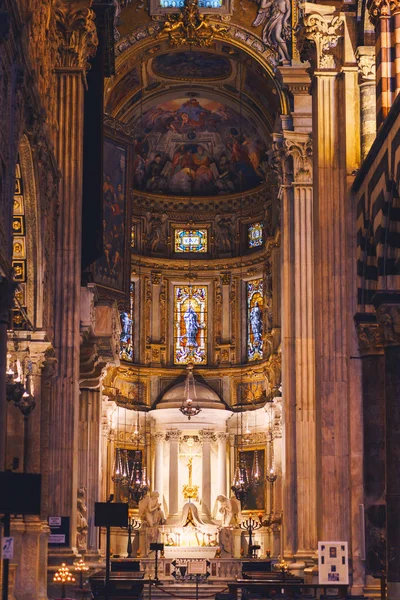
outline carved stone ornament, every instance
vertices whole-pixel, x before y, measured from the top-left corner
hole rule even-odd
[[[312,184],[312,141],[310,136],[306,135],[302,137],[294,139],[289,138],[285,138],[283,145],[287,156],[293,157],[293,165],[294,183],[303,183]]]
[[[375,26],[380,18],[388,18],[391,16],[392,12],[391,8],[393,4],[397,4],[388,0],[373,0],[369,3],[369,7],[368,7],[371,20]]]
[[[211,22],[209,17],[200,12],[198,5],[198,0],[185,0],[185,4],[180,15],[169,15],[164,24],[163,33],[167,33],[172,46],[192,45],[206,47],[210,47],[216,36],[223,37],[228,33],[228,28]]]
[[[166,432],[167,437],[167,441],[172,441],[179,442],[180,437],[182,432],[180,430],[176,429],[170,429],[172,430],[167,430],[167,434]]]
[[[86,491],[86,487],[80,487],[77,492],[77,534],[76,541],[77,549],[83,552],[87,550],[88,523],[87,518]]]
[[[383,336],[381,327],[376,323],[359,323],[356,327],[359,349],[361,355],[371,355],[383,353]]]
[[[391,305],[381,305],[377,310],[377,320],[382,329],[384,343],[387,345],[400,345],[400,304],[393,304]]]
[[[314,11],[309,14],[305,14],[299,22],[296,33],[297,39],[297,43],[300,54],[301,60],[310,62],[312,71],[319,70],[336,70],[340,67],[340,62],[338,50],[338,44],[340,39],[343,35],[344,23],[342,16],[334,16],[326,12],[327,8],[332,10],[332,7],[324,7],[306,2],[305,6]],[[321,8],[321,12],[316,12],[317,8]]]
[[[76,3],[72,3],[61,0],[56,0],[54,7],[54,13],[56,21],[56,32],[58,40],[58,46],[57,67],[62,68],[75,68],[88,70],[90,66],[87,61],[92,56],[96,53],[98,42],[96,29],[94,21],[95,15],[94,11],[90,7],[93,0],[82,0]]]
[[[375,82],[376,76],[376,71],[375,46],[361,46],[356,49],[356,56],[359,72],[361,82]]]

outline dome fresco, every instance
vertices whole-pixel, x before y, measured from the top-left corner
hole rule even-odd
[[[260,185],[265,179],[266,144],[253,124],[236,110],[218,101],[189,94],[189,97],[182,97],[154,105],[144,113],[142,118],[137,119],[135,124],[137,132],[135,139],[134,179],[135,189],[158,194],[191,195],[202,196],[233,193],[248,190]]]

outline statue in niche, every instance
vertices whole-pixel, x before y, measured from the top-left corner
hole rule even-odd
[[[192,306],[189,306],[184,315],[184,319],[186,328],[186,338],[187,340],[186,345],[189,346],[198,347],[198,342],[197,344],[196,338],[199,327],[198,319],[197,315]]]
[[[86,551],[87,547],[88,524],[87,519],[86,492],[86,487],[82,487],[78,489],[77,496],[77,531],[76,544],[79,551]]]
[[[250,324],[254,339],[254,344],[260,345],[262,338],[262,312],[259,306],[258,302],[256,302],[254,307],[250,310]]]
[[[277,49],[280,62],[287,64],[290,60],[287,42],[290,38],[290,34],[291,30],[289,22],[291,14],[291,5],[289,0],[261,0],[257,16],[252,25],[255,27],[265,24],[262,34],[262,38],[265,43]]]
[[[218,512],[222,515],[222,527],[228,527],[232,525],[237,525],[239,522],[241,510],[240,502],[236,499],[234,495],[229,498],[223,495],[218,495],[217,500],[221,505]]]
[[[149,527],[154,527],[163,524],[165,520],[164,514],[161,508],[161,505],[159,501],[159,492],[155,490],[149,494],[147,494],[141,501],[140,499],[138,508],[139,512],[139,516],[143,524]]]
[[[147,243],[148,249],[152,252],[159,252],[163,250],[166,246],[167,238],[167,232],[166,228],[167,222],[167,214],[163,213],[161,216],[154,213],[146,212],[147,223],[146,227],[147,239]]]
[[[215,222],[215,241],[218,252],[223,253],[232,253],[234,249],[234,237],[232,217],[220,215],[217,215]]]

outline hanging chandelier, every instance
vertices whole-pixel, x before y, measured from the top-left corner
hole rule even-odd
[[[185,396],[181,406],[179,409],[189,420],[193,417],[198,415],[202,411],[199,405],[194,403],[197,397],[196,393],[195,382],[193,374],[193,364],[189,363],[187,367],[188,373],[185,382]]]
[[[147,474],[147,468],[146,464],[147,454],[147,412],[145,412],[144,423],[144,446],[143,455],[139,449],[140,433],[139,411],[138,414],[136,428],[134,433],[135,433],[137,441],[137,448],[135,452],[135,456],[130,471],[130,475],[128,484],[129,496],[131,498],[137,503],[145,497],[149,490],[150,486]]]
[[[251,472],[250,481],[252,486],[257,487],[261,484],[261,475],[260,466],[259,464],[258,449],[254,450],[253,462]]]
[[[239,451],[238,458],[238,463],[235,472],[234,480],[231,489],[235,496],[237,500],[241,502],[245,501],[248,495],[251,486],[249,480],[248,474],[247,467],[243,453]]]

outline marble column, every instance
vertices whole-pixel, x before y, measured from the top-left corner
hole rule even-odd
[[[217,442],[217,471],[218,475],[217,488],[217,495],[227,495],[227,446],[228,434],[223,432],[219,432],[216,434]]]
[[[178,487],[179,483],[179,479],[178,475],[179,471],[179,443],[181,431],[175,429],[167,431],[167,439],[169,442],[170,457],[169,472],[169,516],[174,516],[178,515],[179,507],[179,491]]]
[[[82,502],[78,509],[87,521],[88,528],[87,532],[78,531],[76,546],[81,553],[92,553],[97,554],[98,550],[97,535],[97,530],[94,525],[94,503],[100,500],[100,437],[101,415],[101,397],[99,389],[81,389],[80,396],[79,425],[78,454],[78,488]],[[82,506],[83,502],[86,506],[86,514]]]
[[[92,0],[83,0],[78,5],[62,0],[56,0],[53,7],[59,43],[56,67],[57,93],[57,120],[58,126],[55,142],[55,151],[58,165],[62,175],[59,188],[59,206],[55,261],[57,265],[55,288],[54,315],[55,322],[54,343],[58,363],[50,417],[50,453],[49,486],[52,491],[49,501],[50,516],[70,517],[70,544],[75,546],[76,536],[76,518],[78,471],[78,438],[80,329],[81,240],[82,198],[83,115],[85,84],[85,75],[88,57],[96,51],[97,37],[94,22],[94,13],[90,8]]]
[[[348,190],[350,173],[360,165],[357,153],[359,128],[355,58],[347,44],[349,37],[346,18],[332,6],[307,3],[298,30],[298,38],[302,60],[310,60],[312,74],[313,128],[314,162],[313,166],[314,258],[314,301],[316,372],[315,394],[318,399],[316,420],[318,424],[317,455],[318,539],[333,540],[349,540],[351,529],[350,525],[349,430],[349,359],[352,349],[350,345],[352,326],[349,316],[354,282],[350,276],[348,249],[350,235]],[[339,40],[344,36],[343,51]]]
[[[359,46],[356,51],[356,55],[359,72],[360,101],[361,137],[361,158],[365,158],[376,136],[376,79],[375,56],[375,50],[374,46]]]
[[[292,235],[290,243],[293,250],[291,269],[291,275],[293,288],[292,309],[294,316],[294,328],[295,369],[293,375],[295,380],[296,484],[297,505],[296,546],[295,552],[297,557],[312,557],[317,546],[317,538],[316,523],[317,519],[316,468],[316,433],[315,366],[314,295],[314,272],[313,267],[314,255],[313,232],[314,228],[312,168],[312,143],[310,134],[291,131],[285,131],[283,145],[287,159],[292,161],[291,166],[293,174],[292,193],[292,210],[293,222],[282,224],[288,229],[286,236]],[[287,452],[294,452],[289,447]]]
[[[212,508],[211,505],[211,444],[214,438],[215,434],[214,430],[206,429],[199,432],[202,443],[202,497],[201,499],[202,513],[210,517]]]
[[[154,489],[159,492],[161,501],[162,501],[164,492],[163,485],[163,462],[164,442],[165,436],[163,432],[157,432],[154,434],[155,446],[155,466],[154,485]]]
[[[400,445],[400,338],[400,293],[387,293],[383,292],[376,295],[375,302],[378,322],[382,329],[384,348],[385,439],[386,503],[386,554],[387,591],[389,600],[400,600],[400,594]]]
[[[383,340],[381,330],[376,320],[376,315],[372,313],[357,313],[355,317],[355,321],[362,367],[362,402],[363,470],[364,504],[365,523],[364,527],[365,539],[366,574],[377,578],[386,567],[385,527],[386,517],[385,494],[385,413],[384,378],[384,359]],[[356,427],[360,428],[359,421]]]

